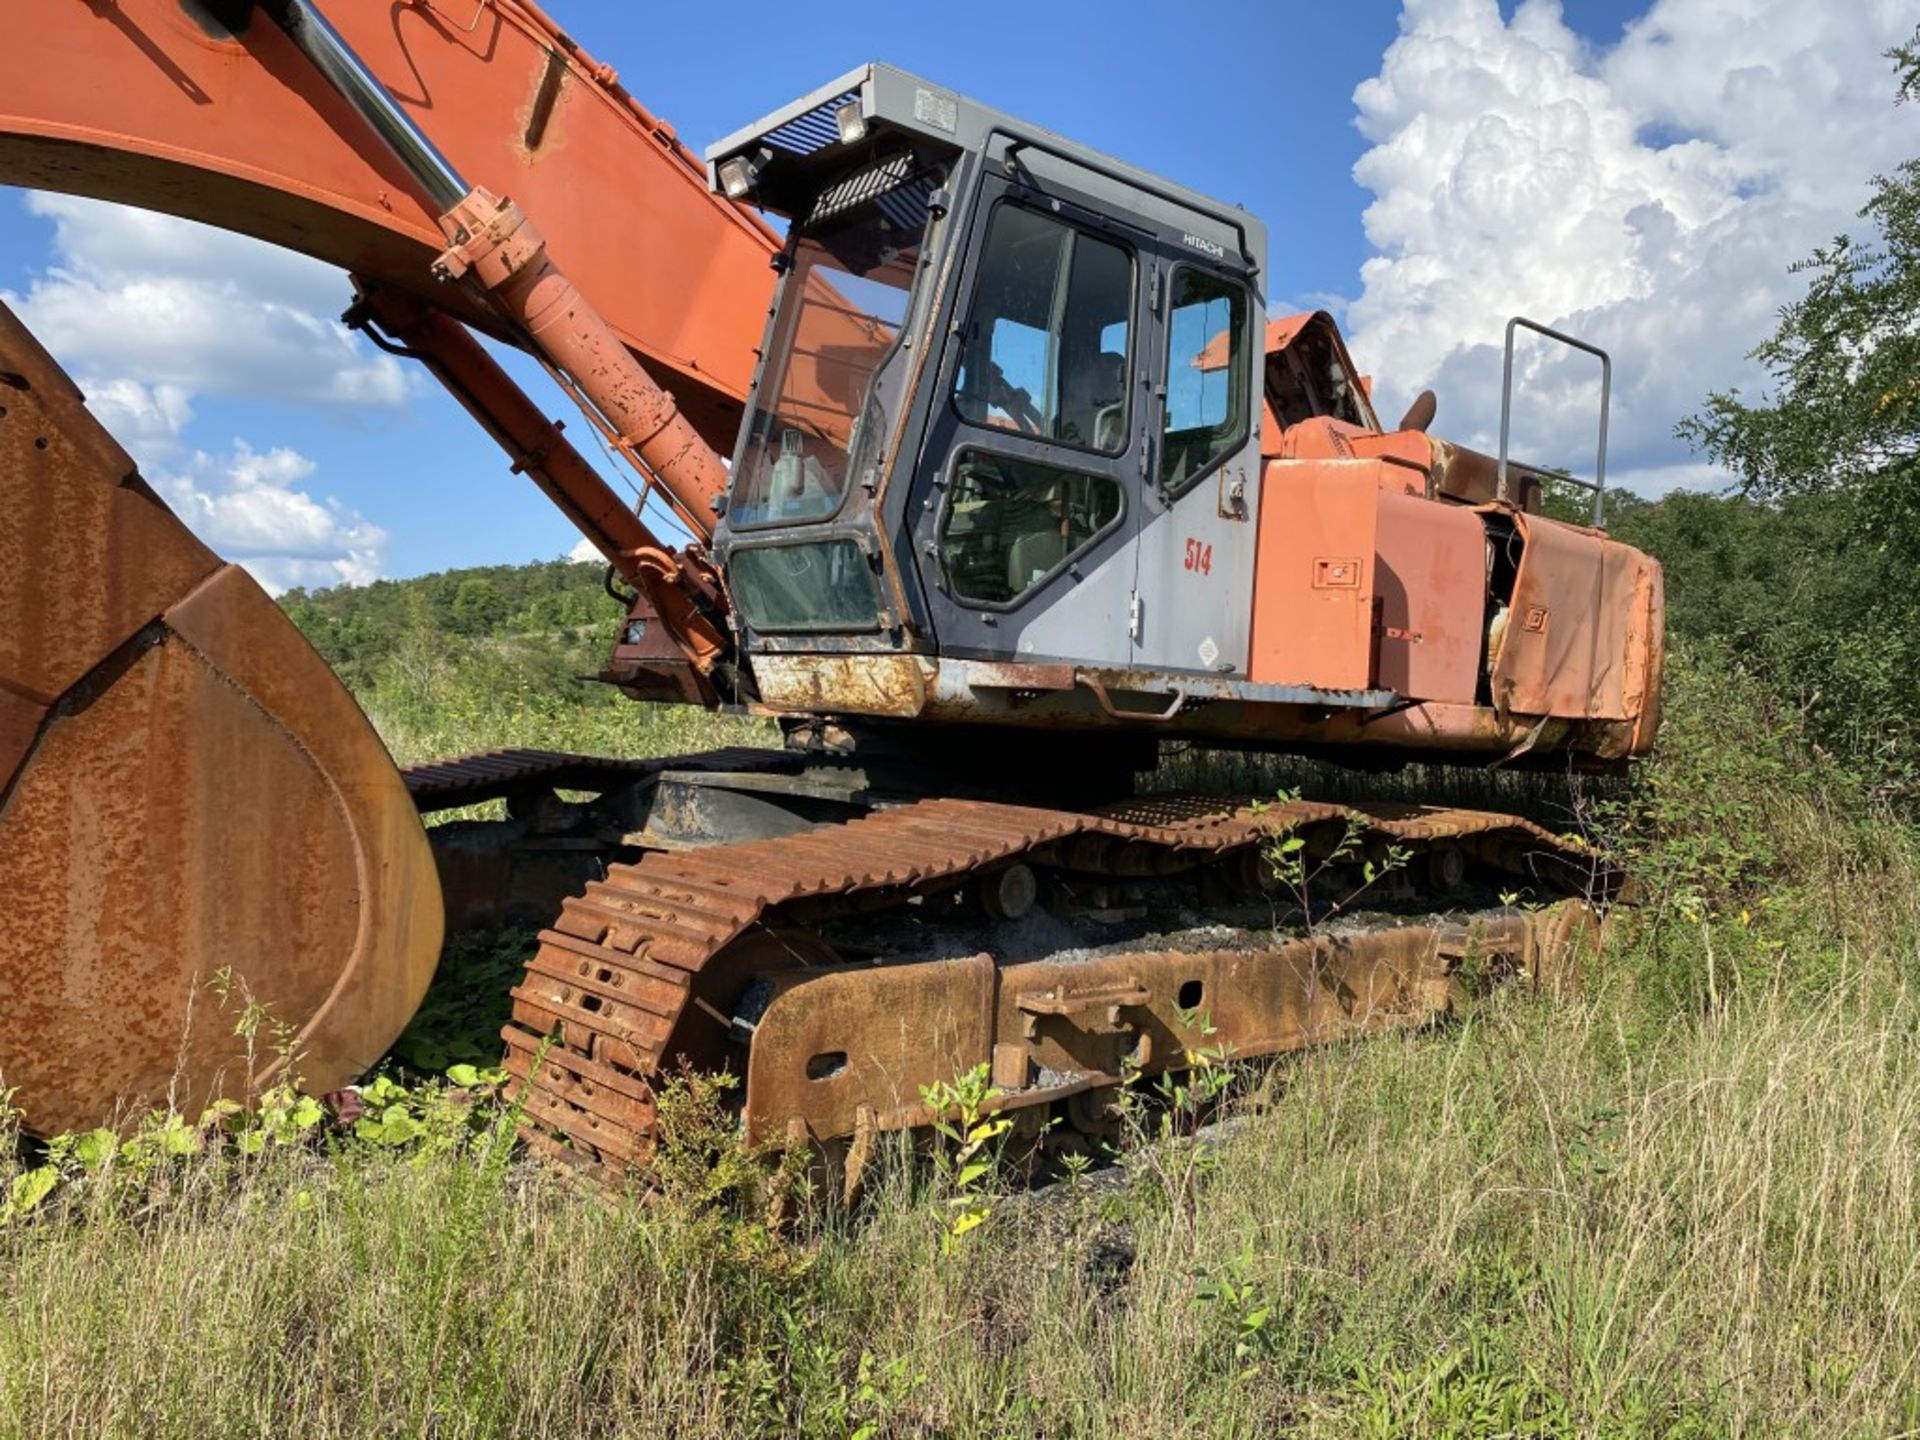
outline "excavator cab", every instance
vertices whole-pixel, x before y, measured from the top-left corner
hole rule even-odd
[[[763,701],[820,708],[814,676],[789,687],[783,653],[873,657],[865,690],[923,710],[930,676],[954,719],[977,718],[1005,693],[981,667],[1083,667],[1214,678],[1246,673],[1256,526],[1264,230],[1250,216],[882,64],[845,76],[709,149],[714,188],[783,216],[790,226],[779,285],[714,548],[725,565]]]

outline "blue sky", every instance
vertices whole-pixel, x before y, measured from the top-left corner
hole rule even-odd
[[[1878,52],[1912,27],[1903,2],[1863,0],[1830,8],[1767,0],[1530,0],[1370,0],[1347,4],[1233,0],[1198,11],[1147,3],[860,7],[843,12],[757,4],[709,7],[547,0],[550,12],[695,148],[869,58],[883,58],[1257,212],[1270,226],[1270,308],[1333,307],[1347,323],[1359,363],[1379,376],[1387,417],[1422,383],[1441,389],[1441,433],[1482,440],[1498,394],[1487,395],[1491,346],[1511,310],[1566,324],[1581,319],[1623,353],[1616,470],[1647,489],[1714,479],[1671,440],[1671,425],[1711,387],[1754,380],[1741,360],[1787,292],[1786,262],[1845,223],[1873,170],[1915,151],[1912,106],[1896,119]],[[175,502],[239,546],[258,544],[274,580],[395,574],[564,554],[577,537],[451,404],[334,340],[324,359],[379,403],[356,405],[261,381],[243,346],[164,396],[128,389],[122,437]],[[0,287],[98,400],[124,377],[75,315],[89,295],[131,305],[181,268],[177,255],[155,252],[134,275],[95,273],[84,296],[60,292],[91,256],[139,252],[147,232],[17,195],[0,198]],[[232,327],[338,313],[326,276],[246,256],[247,245],[206,242],[246,294]],[[1592,393],[1578,370],[1542,367],[1536,454],[1577,464],[1591,433]],[[1816,119],[1859,173],[1835,177],[1801,138]],[[284,519],[298,533],[276,569],[270,530]],[[1799,75],[1810,48],[1826,61],[1824,82]],[[1729,293],[1728,262],[1753,272]],[[261,508],[263,490],[301,505]]]

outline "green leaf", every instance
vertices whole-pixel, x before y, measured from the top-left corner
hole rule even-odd
[[[160,1133],[161,1149],[166,1155],[183,1156],[198,1153],[202,1147],[200,1135],[177,1116],[168,1116]]]
[[[361,1087],[362,1100],[370,1108],[382,1108],[407,1099],[407,1092],[405,1088],[387,1076],[378,1076]]]
[[[102,1128],[87,1132],[74,1138],[72,1151],[74,1159],[85,1170],[91,1172],[101,1168],[114,1158],[119,1148],[118,1138],[113,1131]]]
[[[403,1106],[395,1106],[388,1109],[383,1116],[380,1127],[380,1143],[392,1146],[402,1145],[413,1139],[421,1133],[421,1127],[406,1111]]]
[[[27,1214],[41,1204],[57,1185],[59,1171],[51,1165],[44,1165],[16,1176],[9,1188],[7,1209],[13,1215]]]

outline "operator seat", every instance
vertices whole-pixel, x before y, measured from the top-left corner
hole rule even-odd
[[[1057,524],[1052,527],[1019,535],[1009,548],[1007,581],[1010,598],[1018,596],[1067,557],[1069,543]]]
[[[1121,448],[1120,428],[1124,420],[1125,356],[1102,350],[1079,363],[1067,366],[1062,376],[1060,413],[1056,428],[1056,439],[1106,452]]]
[[[1109,452],[1123,448],[1126,357],[1110,351],[1099,351],[1063,369],[1059,414],[1053,431],[1056,439],[1080,447]],[[1007,549],[1007,581],[1010,597],[1016,597],[1065,559],[1073,545],[1065,480],[1057,482],[1046,500],[1047,524],[1015,536]]]

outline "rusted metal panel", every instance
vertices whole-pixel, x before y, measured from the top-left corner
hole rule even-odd
[[[0,687],[30,704],[48,705],[166,608],[212,574],[220,560],[188,532],[140,480],[132,459],[87,415],[77,390],[15,315],[0,305],[0,617]]]
[[[0,368],[19,377],[0,423],[0,604],[7,694],[45,686],[49,705],[26,763],[0,792],[0,886],[10,906],[0,942],[0,1075],[36,1131],[96,1125],[121,1108],[171,1099],[190,1111],[214,1094],[240,1095],[272,1074],[292,1072],[317,1089],[344,1084],[379,1056],[411,1015],[438,959],[441,906],[419,818],[372,727],[281,611],[242,570],[220,566],[149,491],[76,400],[69,384],[8,316],[0,316]],[[250,1003],[264,1018],[249,1038],[235,1028]]]
[[[1527,916],[1504,912],[1469,930],[1413,925],[1349,935],[1286,939],[1269,948],[1192,952],[1159,951],[1007,966],[1001,973],[996,1040],[1027,1047],[1031,1088],[1044,1091],[1089,1076],[1108,1084],[1133,1066],[1149,1074],[1186,1067],[1191,1049],[1213,1049],[1242,1058],[1253,1058],[1424,1021],[1453,1002],[1450,980],[1468,943],[1487,961],[1502,957],[1523,968],[1531,925]],[[1089,996],[1095,1003],[1054,1014],[1029,1015],[1034,995]]]
[[[1279,940],[1269,947],[1201,952],[1153,950],[995,966],[989,956],[892,966],[846,966],[777,976],[779,993],[756,1023],[747,1074],[746,1129],[751,1140],[830,1139],[928,1124],[934,1117],[924,1090],[989,1063],[998,1093],[988,1107],[1004,1113],[1039,1106],[1194,1065],[1197,1051],[1243,1061],[1427,1022],[1460,1002],[1463,972],[1518,975],[1557,992],[1572,982],[1580,954],[1593,943],[1593,911],[1573,901],[1537,913],[1497,910],[1464,920]]]
[[[4,793],[7,784],[25,759],[46,713],[46,707],[21,696],[0,688],[0,795]]]
[[[884,1116],[910,1114],[922,1107],[921,1088],[953,1080],[989,1060],[995,966],[990,956],[978,956],[899,967],[860,967],[785,977],[789,982],[760,1019],[748,1062],[746,1124],[749,1137],[764,1139],[787,1135],[792,1119],[802,1120],[815,1140],[853,1134],[862,1109]]]
[[[1378,499],[1377,556],[1374,573],[1376,641],[1375,684],[1410,699],[1471,704],[1477,695],[1485,631],[1487,575],[1485,530],[1478,515],[1461,508],[1434,504],[1402,494],[1382,493]]]
[[[754,673],[763,703],[771,710],[826,714],[846,713],[903,718],[916,717],[925,707],[932,663],[911,655],[864,654],[844,655],[800,654],[767,654],[754,657]]]
[[[1528,515],[1518,519],[1525,544],[1498,659],[1493,667],[1492,694],[1498,708],[1518,715],[1633,721],[1644,706],[1647,693],[1648,629],[1658,566],[1650,557],[1603,534]]]
[[[1645,557],[1636,565],[1633,603],[1629,621],[1625,678],[1623,692],[1626,707],[1633,718],[1618,754],[1644,755],[1650,752],[1661,720],[1661,693],[1665,653],[1664,607],[1664,579],[1661,565]]]

